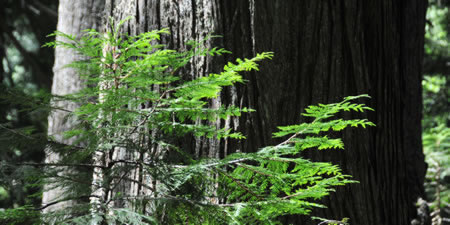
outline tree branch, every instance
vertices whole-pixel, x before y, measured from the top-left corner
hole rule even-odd
[[[40,211],[48,207],[62,202],[74,200],[78,200],[88,198],[99,198],[99,196],[93,195],[82,195],[84,196],[80,196],[75,198],[71,198],[59,200],[48,203],[39,208],[36,208],[33,210]]]
[[[16,165],[24,165],[40,167],[78,167],[85,167],[96,168],[94,167],[102,168],[106,168],[105,166],[101,166],[92,164],[81,164],[63,163],[16,163]]]
[[[258,195],[246,187],[238,180],[237,180],[233,177],[228,174],[223,172],[218,169],[215,169],[215,170],[224,175],[232,180],[240,187],[249,193],[261,200],[262,200],[261,196]]]
[[[35,1],[37,0],[30,2],[32,4],[34,3],[36,7],[37,7],[41,10],[45,12],[51,16],[57,18],[58,16],[57,12],[43,4],[39,1]]]

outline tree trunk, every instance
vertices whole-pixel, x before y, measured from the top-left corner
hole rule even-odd
[[[255,1],[255,46],[256,52],[272,50],[277,56],[258,73],[255,83],[262,92],[257,97],[262,104],[253,107],[267,116],[261,120],[269,122],[263,129],[266,138],[276,126],[298,122],[298,113],[309,104],[334,102],[344,96],[367,93],[374,98],[367,103],[377,111],[368,115],[369,119],[377,124],[376,128],[364,131],[358,130],[347,130],[343,135],[347,150],[322,153],[312,152],[307,154],[315,160],[338,162],[345,171],[361,183],[337,190],[339,191],[324,203],[330,208],[318,211],[318,216],[333,219],[349,217],[351,224],[408,224],[415,215],[414,201],[424,192],[422,186],[426,168],[421,147],[421,66],[423,51],[424,21],[427,1],[290,1]]]
[[[264,62],[259,73],[246,73],[247,84],[225,89],[222,95],[211,102],[212,107],[233,104],[249,107],[258,111],[244,115],[238,119],[218,120],[215,126],[236,128],[248,137],[243,141],[193,139],[185,140],[182,147],[199,156],[221,157],[235,151],[255,151],[261,147],[279,142],[270,137],[277,126],[301,122],[300,113],[310,104],[335,102],[345,96],[367,93],[374,98],[366,103],[377,111],[367,115],[378,127],[366,130],[350,129],[343,134],[346,151],[306,152],[308,156],[317,161],[332,161],[340,164],[346,173],[353,175],[360,183],[341,188],[324,203],[330,208],[316,211],[317,216],[333,219],[349,217],[351,224],[379,225],[408,224],[415,216],[414,203],[417,197],[423,194],[423,182],[426,168],[421,147],[421,78],[425,14],[427,2],[423,0],[346,1],[284,0],[225,0],[221,1],[193,0],[170,1],[166,0],[106,0],[105,11],[117,21],[133,15],[135,19],[125,22],[123,30],[133,35],[154,29],[168,27],[172,34],[163,40],[170,48],[181,49],[187,40],[200,40],[210,33],[223,35],[223,38],[208,40],[205,45],[224,47],[234,53],[221,58],[197,57],[186,71],[186,76],[197,77],[220,71],[224,62],[239,57],[250,57],[259,52],[274,51],[276,57],[270,62]],[[318,224],[293,216],[286,217],[284,222],[298,224]]]
[[[94,28],[98,29],[101,23],[101,13],[104,8],[104,1],[93,1],[83,0],[77,1],[61,0],[59,5],[58,14],[58,21],[57,30],[67,34],[79,36],[82,30]],[[55,50],[55,61],[53,69],[54,74],[53,78],[52,91],[52,95],[65,95],[75,93],[83,88],[83,82],[79,77],[74,69],[63,66],[80,59],[80,56],[75,54],[72,50],[66,49],[58,46]],[[71,129],[74,125],[74,121],[68,121],[64,118],[69,114],[63,110],[52,111],[48,118],[48,135],[53,137],[55,141],[61,142],[67,144],[72,144],[75,139],[63,139],[63,132]],[[51,186],[45,186],[44,190],[42,202],[44,206],[60,199],[65,190],[60,188],[48,190]],[[66,101],[62,101],[52,103],[60,108],[72,111],[78,106],[74,103]],[[61,208],[71,204],[70,202],[66,202],[52,205],[44,209],[44,212],[50,212]],[[57,162],[60,157],[56,154],[47,152],[46,163]],[[57,37],[57,40],[61,40],[61,37]]]

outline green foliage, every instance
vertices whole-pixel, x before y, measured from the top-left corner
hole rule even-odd
[[[233,154],[227,157],[219,163],[220,167],[214,169],[222,177],[224,189],[222,191],[231,205],[227,210],[231,218],[235,221],[247,221],[249,217],[259,221],[274,221],[278,216],[292,214],[310,214],[312,207],[326,207],[313,201],[328,195],[334,187],[356,182],[348,175],[344,175],[338,166],[323,162],[313,162],[303,158],[297,154],[308,148],[327,149],[343,149],[343,142],[339,139],[330,139],[321,133],[333,130],[339,131],[349,126],[374,126],[374,124],[364,119],[345,120],[341,119],[334,119],[337,113],[350,110],[363,112],[371,109],[363,104],[354,104],[350,101],[367,95],[346,97],[342,102],[308,107],[303,115],[315,118],[312,122],[298,125],[279,127],[279,132],[274,133],[274,137],[283,137],[287,139],[276,146],[268,146],[255,153],[249,154]],[[225,164],[232,172],[228,174],[223,168]]]
[[[425,132],[442,124],[447,124],[450,120],[450,116],[448,113],[448,104],[450,96],[450,89],[446,87],[450,84],[448,79],[444,76],[436,75],[435,76],[425,75],[423,82],[422,80],[423,92],[424,116],[422,124]]]
[[[348,222],[349,218],[344,218],[341,220],[340,221],[336,220],[331,220],[318,217],[312,217],[312,219],[316,220],[320,220],[321,222],[317,225],[346,225],[350,224]]]
[[[223,55],[230,52],[219,48],[206,49],[202,43],[190,43],[187,51],[173,51],[158,43],[161,35],[168,34],[167,30],[152,31],[134,37],[118,33],[120,24],[111,28],[112,32],[101,34],[94,30],[87,30],[80,38],[58,32],[52,34],[65,38],[45,45],[70,48],[85,58],[67,66],[78,69],[88,85],[82,92],[66,96],[58,96],[53,101],[63,100],[77,103],[81,106],[69,115],[77,121],[77,126],[65,133],[65,137],[77,140],[71,145],[64,145],[48,140],[49,150],[60,155],[61,161],[43,166],[42,175],[50,186],[64,188],[65,194],[57,201],[76,200],[74,205],[42,216],[62,224],[110,223],[123,224],[185,224],[252,224],[256,223],[277,224],[278,216],[294,214],[308,215],[314,207],[325,207],[316,201],[330,194],[336,187],[355,182],[336,165],[325,162],[314,162],[301,157],[301,152],[306,149],[344,149],[342,139],[327,137],[333,132],[342,130],[347,127],[365,127],[375,125],[364,119],[339,119],[339,115],[351,112],[363,112],[372,108],[354,102],[365,95],[347,97],[341,102],[308,107],[303,115],[311,118],[312,122],[280,127],[273,135],[283,141],[275,146],[267,146],[254,153],[237,153],[229,155],[222,159],[212,158],[201,158],[177,145],[179,138],[191,135],[213,138],[245,138],[242,134],[207,123],[200,123],[196,121],[214,121],[240,115],[253,110],[234,106],[209,107],[209,101],[218,96],[223,88],[244,82],[241,73],[258,69],[258,61],[272,58],[273,53],[261,53],[250,59],[237,59],[235,63],[227,63],[222,72],[192,79],[184,76],[185,66],[195,57]],[[146,191],[133,194],[118,192],[116,187],[128,181]],[[130,171],[139,171],[140,178],[131,177]],[[129,158],[117,157],[124,150]]]
[[[449,49],[449,44],[450,38],[449,31],[450,17],[448,3],[432,0],[427,12],[427,22],[425,40],[425,74],[422,82],[423,90],[424,116],[422,121],[423,133],[422,131],[423,143],[423,147],[428,167],[425,185],[426,194],[432,210],[433,224],[440,224],[444,220],[448,220],[448,216],[450,212],[450,203],[449,199],[450,193],[450,185],[449,181],[450,175],[450,127],[450,115],[448,112],[448,103],[450,100],[450,83],[448,77],[448,66],[446,66],[450,58]]]
[[[430,181],[426,187],[428,192],[433,193],[436,195],[431,198],[436,200],[431,203],[432,209],[445,208],[450,202],[450,190],[445,184],[445,177],[450,176],[450,128],[446,127],[443,124],[439,126],[428,131],[424,133],[423,138],[424,151],[429,168],[427,171],[427,177]]]
[[[26,224],[40,224],[39,217],[40,216],[39,211],[35,210],[33,206],[27,205],[19,207],[12,209],[8,209],[1,211],[0,212],[0,223],[3,224],[15,225]]]
[[[427,19],[429,22],[426,26],[426,32],[425,36],[426,40],[425,45],[425,50],[426,54],[436,57],[441,55],[448,58],[449,50],[449,35],[448,31],[449,27],[448,23],[450,17],[448,12],[450,8],[441,6],[434,1],[432,1],[427,11]]]

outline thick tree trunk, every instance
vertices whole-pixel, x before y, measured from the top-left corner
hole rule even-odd
[[[312,159],[337,162],[360,183],[341,189],[325,203],[329,208],[318,213],[319,216],[334,219],[349,217],[352,224],[408,224],[415,214],[414,202],[423,191],[422,185],[425,172],[425,167],[421,146],[420,126],[421,112],[421,63],[423,51],[424,20],[427,1],[347,1],[343,2],[321,1],[255,1],[254,24],[255,52],[271,50],[277,54],[272,62],[267,64],[254,82],[260,91],[257,97],[259,105],[254,106],[262,116],[262,130],[265,141],[277,125],[284,125],[298,122],[298,115],[303,108],[309,104],[333,102],[345,96],[366,93],[374,98],[368,103],[377,111],[368,115],[371,120],[377,124],[377,128],[365,131],[355,130],[345,131],[344,136],[347,150],[322,153],[313,152],[308,153]],[[294,222],[296,218],[290,218],[289,222]]]
[[[258,73],[255,83],[261,91],[257,99],[262,103],[255,108],[262,113],[266,126],[262,130],[267,138],[275,126],[298,122],[297,114],[308,104],[333,102],[347,95],[367,93],[374,98],[367,103],[375,108],[376,112],[367,115],[378,127],[366,131],[350,130],[343,133],[347,150],[323,153],[313,152],[307,154],[313,159],[337,162],[360,183],[341,189],[325,203],[330,209],[320,211],[317,215],[335,220],[349,216],[351,224],[408,224],[415,214],[414,202],[423,191],[422,185],[425,172],[425,167],[421,146],[420,126],[421,112],[421,63],[423,51],[424,20],[427,1],[348,1],[342,2],[320,1],[255,1],[255,51],[273,51],[277,54],[272,63],[266,64],[262,73]]]
[[[94,28],[97,29],[101,23],[101,14],[104,8],[104,1],[100,0],[98,1],[78,0],[80,1],[61,0],[59,5],[58,14],[58,21],[57,30],[67,34],[79,36],[82,30]],[[69,68],[64,66],[76,60],[80,60],[80,56],[75,54],[72,50],[66,49],[58,46],[55,51],[55,63],[53,69],[54,74],[53,78],[52,95],[65,95],[78,92],[83,86],[83,82],[79,77],[75,69]],[[52,136],[56,141],[68,144],[70,144],[75,140],[71,139],[68,140],[63,138],[63,132],[69,130],[73,127],[74,121],[66,120],[67,113],[60,110],[52,112],[48,118],[48,135]],[[50,190],[44,192],[42,202],[44,206],[60,199],[65,190],[59,188]],[[78,106],[71,102],[53,102],[57,107],[72,111]],[[71,204],[66,202],[52,205],[44,209],[44,212],[50,212]],[[46,158],[46,162],[49,163],[58,161],[60,157],[56,154],[48,152]],[[57,37],[57,40],[61,40],[61,37]],[[48,189],[48,186],[43,189]]]
[[[352,129],[343,133],[346,151],[332,151],[321,153],[312,151],[305,153],[314,160],[335,162],[340,164],[346,173],[353,175],[360,183],[341,188],[325,202],[330,208],[317,211],[317,215],[331,219],[350,217],[350,224],[379,225],[408,224],[415,215],[414,202],[423,191],[422,185],[425,173],[425,165],[421,148],[420,126],[421,114],[421,78],[426,0],[317,1],[313,0],[234,0],[182,0],[178,1],[160,0],[106,0],[105,11],[117,21],[132,15],[136,18],[125,23],[123,30],[131,34],[137,34],[154,29],[168,27],[172,34],[163,40],[170,48],[181,49],[187,40],[202,40],[208,33],[221,34],[224,38],[208,40],[205,45],[222,46],[232,51],[232,55],[214,59],[207,57],[195,58],[185,74],[190,77],[204,76],[209,73],[220,71],[224,62],[239,57],[252,57],[256,52],[273,51],[276,57],[270,62],[264,62],[260,72],[246,74],[247,84],[224,90],[223,95],[211,102],[212,106],[235,104],[256,109],[256,113],[247,114],[239,118],[216,122],[216,126],[237,128],[248,137],[245,141],[191,139],[183,141],[183,149],[189,149],[198,156],[209,156],[220,157],[235,151],[255,151],[261,147],[279,142],[270,137],[277,126],[301,122],[300,114],[305,107],[311,104],[337,101],[348,95],[367,93],[374,98],[366,103],[377,111],[367,115],[371,121],[377,124],[376,128],[366,130]],[[288,222],[296,224],[315,224],[294,216],[284,219]],[[131,187],[131,193],[139,190]],[[133,176],[140,177],[136,171]]]

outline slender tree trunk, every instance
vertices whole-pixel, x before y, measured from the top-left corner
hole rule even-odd
[[[306,152],[313,160],[338,162],[346,172],[361,183],[342,188],[324,202],[330,208],[317,211],[316,215],[332,219],[349,217],[351,224],[377,225],[408,224],[415,215],[414,203],[417,197],[423,194],[423,182],[425,171],[420,135],[421,105],[421,78],[425,14],[427,2],[423,0],[318,1],[314,0],[181,0],[177,1],[161,0],[106,0],[105,8],[106,16],[111,16],[117,21],[132,15],[136,18],[124,23],[123,31],[132,35],[155,29],[168,27],[172,34],[163,40],[170,48],[183,49],[187,40],[201,40],[209,33],[224,35],[219,39],[212,39],[206,42],[206,46],[223,46],[234,53],[221,58],[197,57],[185,71],[186,77],[196,77],[220,71],[224,62],[239,57],[252,57],[256,52],[273,51],[276,57],[270,62],[264,62],[260,72],[246,74],[247,84],[228,89],[218,98],[211,102],[212,108],[221,105],[235,104],[252,108],[258,111],[235,119],[217,120],[215,126],[236,128],[248,137],[245,141],[185,139],[182,147],[199,156],[221,157],[235,151],[255,151],[261,147],[279,142],[270,137],[277,126],[301,122],[300,113],[310,104],[335,102],[345,96],[367,93],[374,98],[366,103],[377,110],[367,115],[378,127],[362,131],[352,129],[343,133],[346,151]],[[285,223],[304,224],[318,224],[293,216],[285,218]],[[125,184],[122,188],[131,192],[137,192],[139,188],[128,188]],[[142,174],[136,171],[133,176],[142,180]],[[137,157],[124,154],[120,157]]]
[[[75,1],[67,0],[61,0],[59,5],[58,14],[58,21],[57,30],[67,34],[79,36],[82,30],[94,28],[97,29],[101,23],[100,19],[104,8],[104,1],[100,0],[96,1],[80,0]],[[58,46],[55,51],[55,63],[53,69],[54,74],[53,78],[52,95],[64,95],[74,93],[80,90],[83,86],[83,82],[79,77],[74,69],[63,66],[81,58],[72,51]],[[68,114],[64,111],[58,110],[51,113],[48,118],[48,135],[53,137],[56,141],[68,144],[72,143],[74,139],[63,139],[63,132],[71,129],[74,125],[74,121],[68,121],[65,119]],[[59,200],[65,190],[61,188],[47,190],[51,187],[46,185],[42,202],[44,206],[55,201]],[[74,103],[66,101],[52,103],[60,108],[72,111],[78,106]],[[66,202],[52,205],[44,209],[44,212],[50,212],[63,207],[70,205],[70,202]],[[47,151],[46,163],[56,162],[60,158],[57,154],[51,153]],[[61,40],[61,37],[57,37],[57,40]]]

